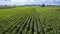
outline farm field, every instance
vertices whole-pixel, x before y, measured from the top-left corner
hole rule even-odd
[[[13,8],[5,9],[1,9],[0,12],[0,34],[60,34],[60,7],[15,7]]]

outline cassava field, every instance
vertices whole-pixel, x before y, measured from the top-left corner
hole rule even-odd
[[[15,8],[4,9],[0,9],[0,34],[60,34],[60,7],[13,7]]]

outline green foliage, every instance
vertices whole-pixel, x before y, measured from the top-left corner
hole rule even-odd
[[[34,34],[38,34],[35,30]]]
[[[27,29],[26,29],[21,33],[23,34],[27,34]]]
[[[30,29],[27,34],[32,34],[32,29]]]
[[[16,8],[4,9],[0,10],[0,34],[60,34],[60,8],[58,7],[14,7]]]

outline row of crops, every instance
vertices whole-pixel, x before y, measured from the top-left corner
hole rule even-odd
[[[30,15],[21,15],[17,14],[8,18],[4,19],[5,20],[0,20],[0,34],[60,34],[60,30],[59,33],[57,28],[55,31],[55,27],[58,27],[52,24],[53,23],[46,24],[46,22],[41,20],[40,16],[41,15],[37,13],[35,8],[34,10],[33,8],[34,12],[34,13]]]

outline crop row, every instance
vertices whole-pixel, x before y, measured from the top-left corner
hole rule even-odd
[[[0,34],[57,34],[57,31],[58,29],[55,30],[55,28],[58,26],[53,25],[55,24],[49,23],[47,25],[46,19],[42,19],[38,16],[40,16],[40,14],[38,14],[34,8],[33,10],[35,11],[32,15],[28,16],[30,15],[22,15],[24,16],[18,15],[18,14],[5,19],[0,21]],[[60,31],[58,32],[59,34],[60,32]]]

